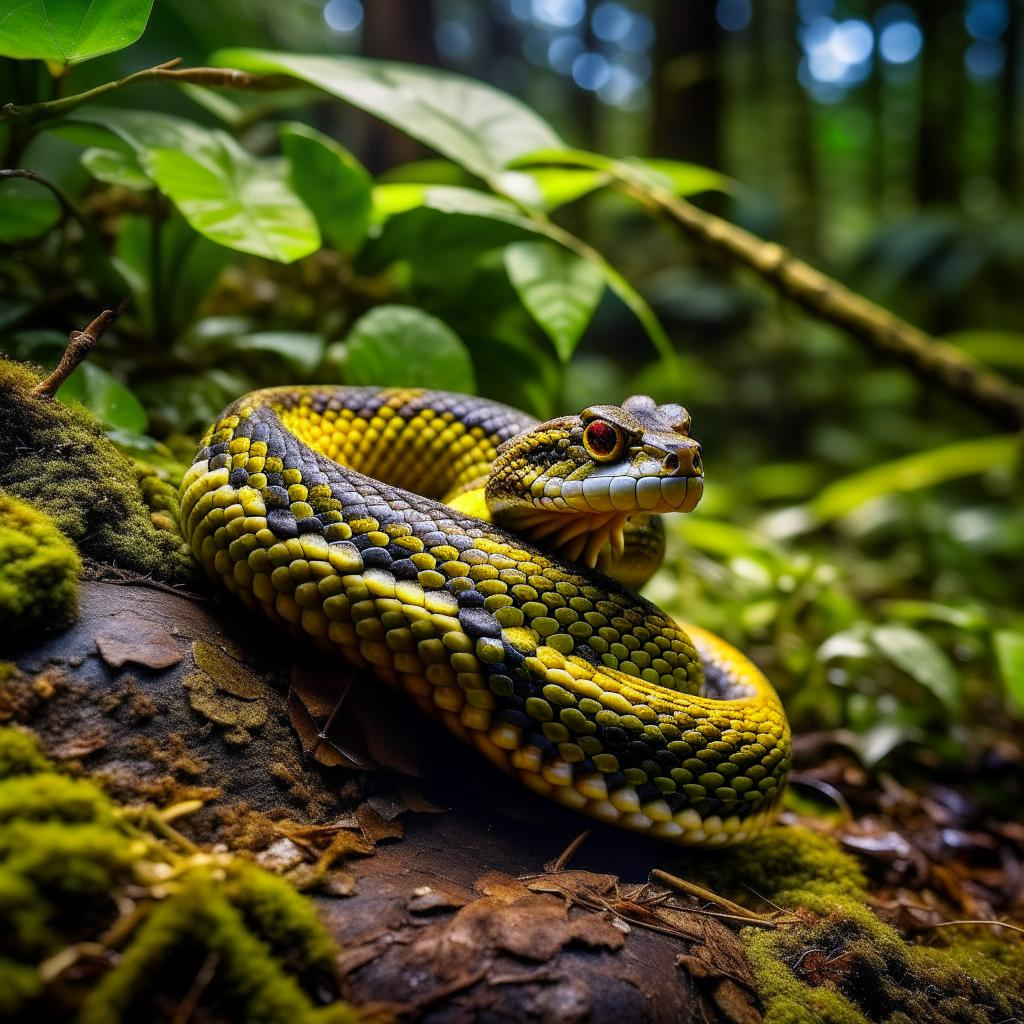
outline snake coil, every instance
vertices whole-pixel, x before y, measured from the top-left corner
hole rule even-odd
[[[293,387],[256,391],[231,404],[204,437],[180,490],[182,529],[208,574],[262,616],[408,694],[418,705],[494,763],[546,797],[600,820],[684,845],[740,842],[766,826],[775,812],[790,760],[788,723],[776,693],[758,669],[722,639],[693,625],[681,625],[614,579],[462,510],[503,453],[512,450],[525,465],[539,444],[581,461],[573,476],[591,476],[572,491],[600,507],[627,507],[629,487],[608,469],[611,436],[591,429],[588,458],[578,442],[589,413],[540,425],[526,415],[492,401],[435,391],[344,387]],[[589,417],[654,433],[635,442],[632,467],[652,459],[666,428],[681,431],[661,466],[633,480],[632,494],[651,498],[642,508],[683,507],[688,487],[661,478],[678,471],[679,449],[695,464],[699,448],[685,441],[681,407],[657,407],[646,398]],[[572,505],[553,482],[550,457],[540,479],[533,473],[535,500]],[[607,512],[610,542],[624,544],[620,519]]]

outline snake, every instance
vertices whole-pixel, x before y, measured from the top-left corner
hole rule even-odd
[[[423,388],[303,385],[257,389],[229,405],[206,432],[179,489],[181,531],[209,577],[287,635],[409,696],[424,712],[532,790],[575,813],[676,844],[713,846],[742,842],[767,828],[777,813],[790,763],[790,730],[780,699],[762,672],[735,647],[699,626],[675,620],[636,592],[662,561],[665,514],[692,511],[704,491],[703,456],[685,407],[640,396],[543,421],[494,400]]]

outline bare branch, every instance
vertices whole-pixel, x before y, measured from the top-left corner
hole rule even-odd
[[[71,331],[69,338],[69,342],[56,368],[42,381],[32,389],[32,394],[44,398],[52,398],[63,383],[88,356],[101,336],[113,321],[127,309],[127,300],[123,300],[116,310],[108,309],[104,310],[81,331]]]

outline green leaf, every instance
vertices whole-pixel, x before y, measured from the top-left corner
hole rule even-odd
[[[220,152],[195,155],[172,149],[155,149],[147,151],[143,158],[144,167],[161,191],[169,197],[196,231],[226,247],[287,264],[316,251],[320,246],[320,234],[312,214],[287,183],[285,165],[278,161],[258,160],[244,151],[229,136],[220,135]]]
[[[530,207],[550,212],[603,187],[613,180],[610,173],[598,170],[570,168],[543,167],[514,171],[507,171],[500,176],[498,183],[503,193]]]
[[[370,222],[372,181],[368,173],[349,151],[329,137],[303,124],[290,122],[281,127],[282,144],[290,166],[290,181],[295,191],[313,213],[325,240],[342,253],[350,254],[359,249],[363,242]]]
[[[145,29],[154,0],[0,0],[0,56],[22,59],[38,59],[61,65],[71,65],[127,47],[139,39]]]
[[[349,333],[344,346],[343,372],[346,383],[357,385],[421,386],[470,393],[475,392],[476,384],[470,357],[461,339],[442,321],[415,308],[396,305],[382,305],[372,309],[360,318]]]
[[[94,178],[107,184],[118,186],[141,192],[153,190],[153,184],[133,155],[115,150],[92,147],[82,153],[81,162]]]
[[[1024,715],[1024,632],[1009,630],[998,630],[993,635],[993,641],[996,658],[1006,691],[1018,713]]]
[[[254,72],[292,75],[376,116],[485,179],[493,180],[514,157],[540,149],[562,147],[562,142],[552,127],[522,102],[490,86],[452,73],[408,64],[344,56],[327,57],[276,53],[271,51],[228,49],[216,52],[210,60],[216,64]]]
[[[91,108],[74,112],[64,123],[59,133],[94,144],[97,138],[109,142],[110,134],[130,146],[145,173],[174,204],[197,232],[225,247],[288,264],[319,249],[320,234],[313,216],[288,183],[284,160],[255,158],[223,131],[211,131],[186,120],[152,112]]]
[[[269,356],[276,358],[290,370],[307,377],[315,372],[323,359],[326,345],[322,336],[306,332],[292,331],[265,331],[235,336],[215,346],[225,352],[236,354],[256,353],[262,358]]]
[[[894,665],[936,696],[948,710],[954,710],[959,706],[962,694],[959,676],[945,653],[925,634],[904,625],[889,624],[875,627],[871,632],[871,640],[876,649]]]
[[[91,362],[85,362],[77,368],[58,390],[55,397],[67,405],[81,404],[90,410],[105,426],[122,429],[134,433],[144,433],[148,426],[148,416],[136,397],[127,387],[106,371]]]
[[[710,191],[729,191],[732,183],[728,177],[710,168],[686,162],[664,159],[643,159],[630,157],[621,162],[621,166],[640,171],[651,184],[669,191],[676,195],[684,197]]]
[[[601,268],[554,244],[542,241],[510,243],[504,250],[505,265],[510,279],[526,309],[549,336],[562,363],[569,361],[594,313],[605,287],[605,276]]]
[[[40,237],[58,224],[62,214],[60,204],[50,190],[37,182],[22,178],[2,178],[0,182],[0,244],[17,244]]]
[[[1019,455],[1020,441],[1016,435],[1003,434],[987,438],[958,442],[928,451],[906,456],[855,474],[828,485],[808,504],[782,510],[765,518],[760,526],[776,538],[798,535],[848,515],[869,501],[895,494],[915,491],[957,479],[984,473],[995,468],[1012,466]]]

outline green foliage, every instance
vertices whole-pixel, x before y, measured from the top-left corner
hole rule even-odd
[[[55,227],[61,218],[60,204],[51,191],[41,184],[24,178],[0,178],[0,244],[14,244],[39,237]]]
[[[343,345],[335,347],[332,357],[346,382],[357,385],[372,385],[384,379],[397,386],[423,386],[472,393],[475,389],[473,369],[469,356],[461,340],[441,321],[411,307],[379,306],[364,315],[355,325]]]
[[[139,38],[145,29],[154,0],[111,0],[101,5],[92,0],[4,0],[0,5],[0,55],[21,59],[41,59],[56,65],[73,65],[128,46]]]
[[[27,503],[0,492],[0,639],[8,644],[67,627],[77,618],[78,581],[81,565],[77,552],[50,517]]]
[[[292,186],[314,215],[325,241],[341,253],[350,254],[360,249],[368,230],[372,205],[370,176],[351,153],[332,139],[301,123],[291,123],[281,126],[281,136],[284,152],[288,159]]]

